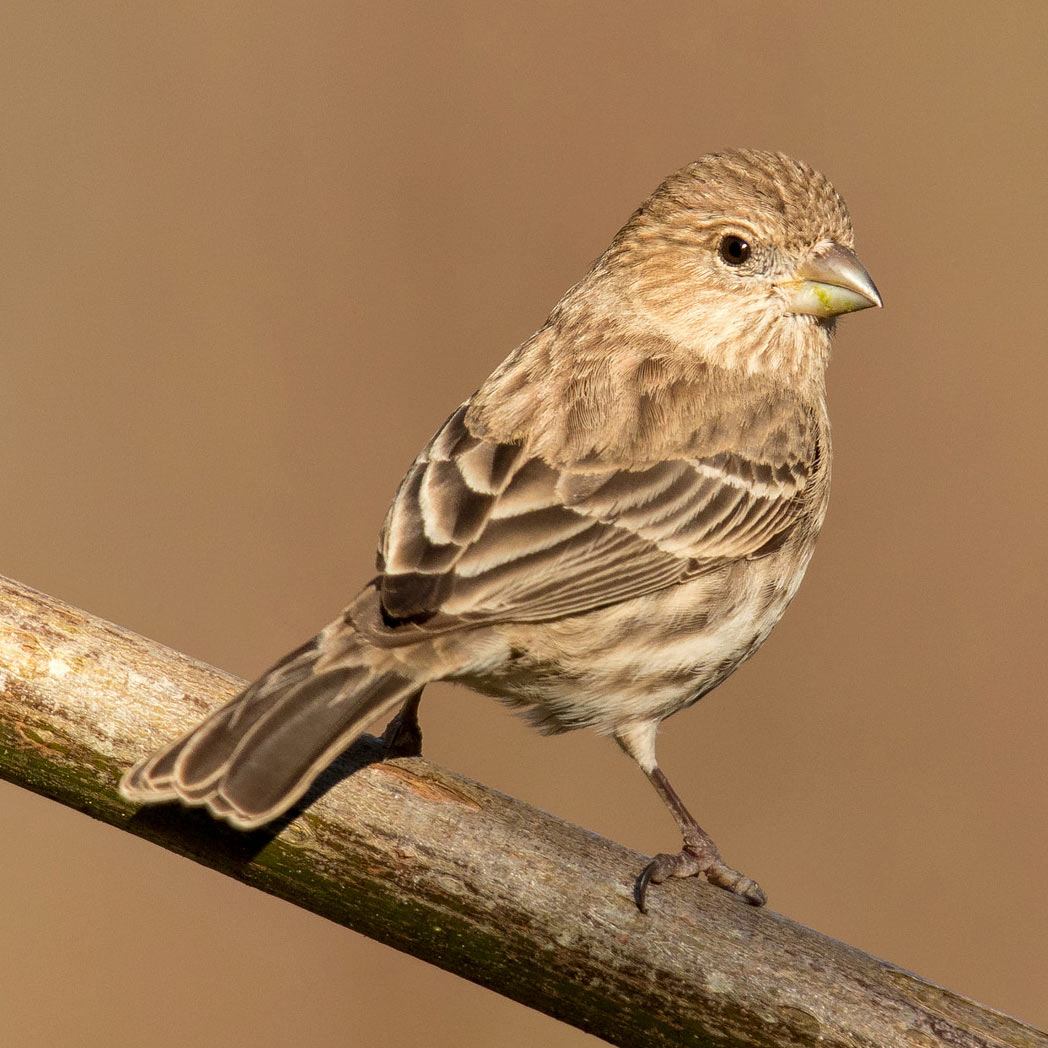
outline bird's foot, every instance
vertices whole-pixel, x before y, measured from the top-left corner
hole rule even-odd
[[[404,706],[388,723],[381,737],[383,745],[383,761],[398,757],[407,757],[422,756],[422,733],[417,714],[418,708],[418,695],[407,701]]]
[[[756,882],[725,864],[713,842],[706,834],[685,837],[683,850],[676,854],[661,853],[655,856],[639,876],[634,891],[635,900],[641,912],[646,912],[646,895],[649,884],[659,884],[671,877],[703,876],[708,882],[741,897],[747,903],[754,906],[763,906],[766,901],[766,895]]]

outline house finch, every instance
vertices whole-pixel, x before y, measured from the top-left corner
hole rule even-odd
[[[673,174],[637,209],[584,278],[564,295],[542,327],[514,351],[444,423],[402,480],[384,523],[375,577],[337,619],[193,730],[126,773],[120,788],[127,799],[151,802],[178,798],[248,830],[273,819],[301,798],[317,775],[377,717],[401,707],[386,730],[387,753],[419,752],[417,708],[421,690],[431,680],[456,680],[522,709],[547,734],[588,726],[613,737],[642,768],[679,823],[684,849],[655,857],[637,879],[636,901],[643,910],[648,883],[697,874],[759,906],[766,898],[757,883],[727,866],[655,762],[655,738],[660,721],[698,701],[757,650],[794,596],[812,553],[827,507],[831,455],[824,376],[836,315],[881,304],[878,291],[855,255],[847,207],[824,176],[782,154],[742,150],[709,155]]]

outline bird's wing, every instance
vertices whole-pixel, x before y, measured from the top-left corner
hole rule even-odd
[[[814,426],[809,446],[768,456],[781,461],[761,461],[736,453],[695,454],[631,468],[557,468],[527,453],[522,445],[491,443],[469,432],[464,404],[448,421],[406,475],[385,522],[379,555],[381,604],[387,621],[421,623],[431,628],[497,621],[540,621],[584,612],[674,585],[726,561],[760,556],[778,547],[805,512],[805,489],[819,459]]]

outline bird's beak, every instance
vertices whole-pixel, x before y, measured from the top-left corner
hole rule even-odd
[[[882,305],[880,294],[868,273],[853,251],[839,244],[833,243],[802,263],[789,280],[777,284],[786,293],[789,312],[825,318]]]

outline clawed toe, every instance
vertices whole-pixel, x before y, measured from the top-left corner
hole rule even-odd
[[[704,848],[691,848],[686,844],[683,850],[676,854],[661,853],[655,856],[638,877],[634,891],[634,897],[640,912],[647,912],[646,905],[647,890],[650,884],[659,884],[671,877],[688,877],[701,875],[710,883],[733,893],[750,905],[763,906],[767,900],[764,892],[756,882],[725,864],[715,849]]]
[[[646,902],[647,891],[650,884],[660,884],[671,876],[686,877],[697,875],[700,871],[700,866],[696,857],[690,852],[683,850],[676,854],[660,853],[653,858],[641,873],[635,885],[634,895],[636,903],[641,912],[647,913]]]
[[[703,872],[708,882],[729,891],[743,899],[748,904],[757,907],[763,906],[766,902],[766,895],[758,883],[721,862]]]

